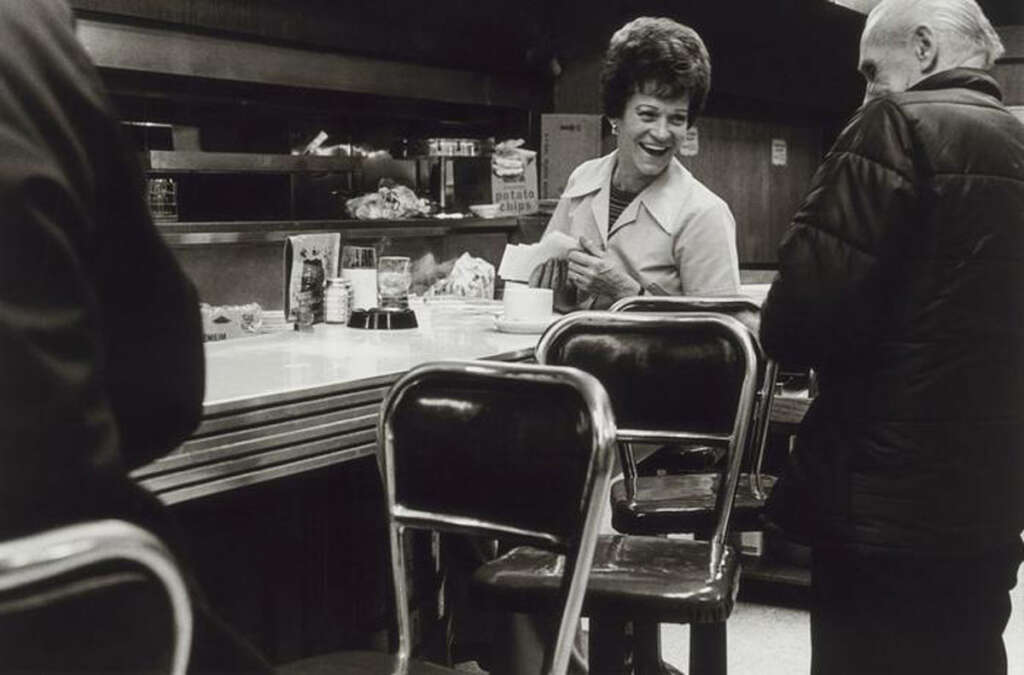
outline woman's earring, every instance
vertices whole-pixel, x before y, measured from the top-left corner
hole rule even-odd
[[[610,122],[612,135],[618,135],[618,128],[617,123],[614,122]]]

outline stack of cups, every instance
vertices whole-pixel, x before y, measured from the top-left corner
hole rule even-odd
[[[341,271],[342,278],[350,282],[352,291],[352,310],[360,309],[364,310],[373,308],[377,306],[377,269],[376,252],[373,247],[351,246],[344,246],[342,250]]]

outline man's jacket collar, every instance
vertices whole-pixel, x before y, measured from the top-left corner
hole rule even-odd
[[[987,71],[974,68],[955,68],[936,73],[925,78],[908,89],[908,91],[919,91],[958,88],[966,88],[975,90],[994,97],[998,100],[1002,101],[1002,93],[998,84]]]

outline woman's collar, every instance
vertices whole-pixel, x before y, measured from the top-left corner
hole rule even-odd
[[[572,185],[568,186],[561,196],[565,198],[578,198],[599,190],[609,185],[612,172],[616,162],[617,151],[614,151],[594,162],[588,162],[581,165],[573,177]]]
[[[666,169],[651,182],[623,212],[622,219],[635,219],[639,203],[643,205],[664,231],[670,232],[672,221],[678,211],[678,203],[680,192],[690,176],[689,171],[674,157]],[[571,186],[561,195],[566,198],[580,198],[610,186],[611,175],[615,165],[617,150],[590,164],[582,165]]]

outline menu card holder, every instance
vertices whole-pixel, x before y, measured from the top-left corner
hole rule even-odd
[[[296,321],[296,311],[299,305],[299,294],[302,290],[303,267],[321,268],[322,274],[321,279],[337,277],[340,242],[340,233],[316,233],[295,235],[288,237],[285,243],[283,263],[284,267],[284,314],[286,321]]]

